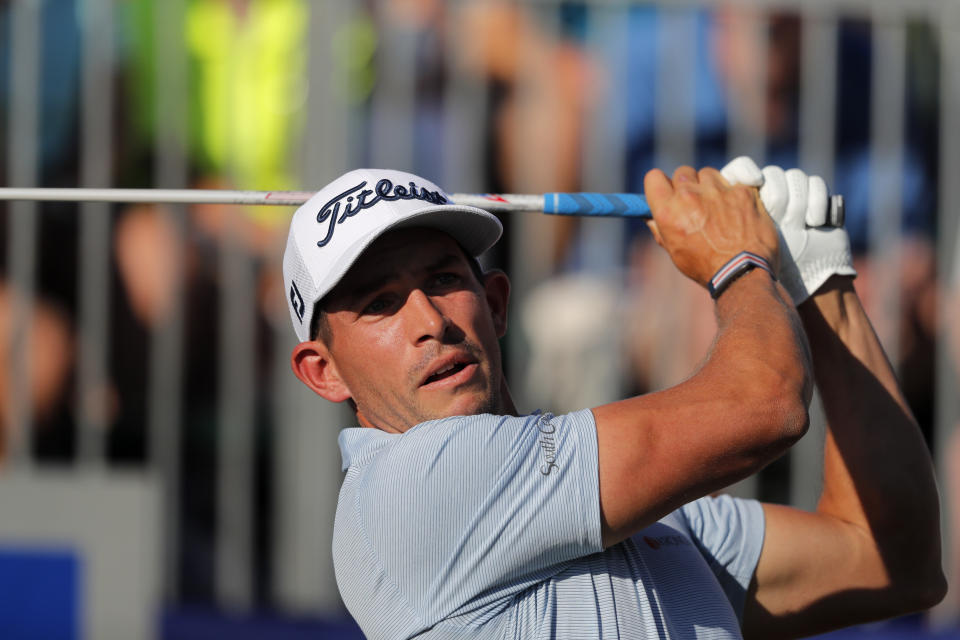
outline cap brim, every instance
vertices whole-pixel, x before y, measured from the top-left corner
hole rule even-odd
[[[338,263],[338,273],[334,273],[327,279],[328,285],[317,292],[317,300],[321,299],[335,287],[365,250],[379,237],[389,231],[406,228],[416,227],[429,228],[444,232],[454,238],[472,257],[478,257],[495,244],[502,234],[502,224],[493,214],[479,208],[462,205],[438,205],[424,208],[393,223],[383,226],[359,239],[345,251]]]

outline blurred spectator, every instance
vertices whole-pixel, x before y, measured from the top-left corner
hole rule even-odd
[[[306,49],[309,8],[305,0],[187,0],[182,31],[190,65],[189,88],[189,147],[194,168],[202,175],[227,176],[246,189],[286,190],[296,185],[292,149],[302,130],[307,91],[306,73]],[[145,145],[152,145],[156,97],[156,57],[168,45],[155,42],[156,0],[140,0],[125,7],[128,29],[137,35],[128,42],[129,89],[133,107],[134,131]]]
[[[185,602],[213,602],[214,552],[218,432],[218,393],[220,380],[223,280],[220,259],[230,224],[253,273],[258,305],[248,312],[256,316],[253,342],[235,347],[253,352],[257,391],[253,402],[255,495],[250,496],[260,515],[255,525],[255,587],[257,599],[268,598],[269,492],[267,484],[271,446],[268,434],[268,381],[273,360],[269,314],[274,313],[263,274],[268,267],[267,255],[273,246],[274,236],[236,205],[197,205],[189,208],[188,241],[183,247],[172,221],[175,213],[163,207],[135,206],[126,209],[117,223],[114,248],[119,279],[119,300],[126,308],[117,337],[126,347],[115,359],[115,370],[129,373],[127,379],[117,379],[121,395],[127,400],[129,410],[115,426],[127,443],[142,439],[147,409],[144,395],[150,336],[168,320],[174,303],[185,305],[184,369],[181,381],[184,405],[181,432],[181,555],[179,567],[180,597]],[[183,277],[182,301],[175,300],[175,277]],[[211,188],[211,183],[199,183],[197,188]],[[181,263],[172,261],[179,254]]]
[[[39,160],[40,184],[55,186],[72,186],[77,170],[77,152],[80,69],[81,30],[78,21],[78,0],[46,0],[40,4],[39,76],[39,121],[43,124],[39,129]],[[13,40],[10,36],[12,2],[0,2],[0,122],[9,123],[8,112],[13,101],[11,81],[11,72],[14,53],[11,48]],[[8,175],[8,153],[0,153],[0,175]],[[0,149],[8,149],[6,127],[0,127]]]
[[[870,34],[861,23],[839,23],[838,109],[835,169],[830,189],[845,196],[847,228],[857,257],[858,287],[882,336],[899,340],[899,366],[907,396],[929,440],[932,434],[935,272],[933,247],[930,241],[935,211],[933,168],[927,164],[922,135],[910,126],[903,167],[903,238],[898,247],[903,256],[903,274],[898,288],[902,311],[899,337],[882,330],[889,321],[876,311],[874,277],[878,264],[871,261],[868,253],[873,185],[889,183],[888,168],[870,166]],[[765,16],[743,5],[726,5],[712,13],[698,12],[696,20],[700,44],[695,54],[697,158],[686,163],[721,167],[729,160],[727,130],[730,104],[745,110],[737,120],[758,125],[766,143],[766,158],[759,163],[797,166],[800,53],[802,23],[796,14],[775,13]],[[648,309],[656,303],[661,313],[678,317],[691,324],[690,333],[673,332],[674,340],[663,343],[663,334],[647,323],[640,323],[632,340],[639,386],[672,384],[695,367],[707,344],[695,336],[708,336],[713,330],[713,316],[708,305],[699,305],[686,294],[686,283],[670,281],[655,264],[666,257],[656,254],[633,259],[637,306]],[[631,113],[630,191],[642,188],[641,178],[654,163],[655,103],[648,90],[630,93]],[[659,25],[656,9],[638,8],[630,13],[635,53],[629,60],[633,88],[655,86],[654,45]],[[765,60],[766,75],[762,100],[728,100],[728,95],[748,94],[755,83],[756,60]],[[634,254],[645,254],[653,245],[637,224]],[[747,37],[757,19],[766,20],[767,38]],[[665,369],[663,358],[650,358],[652,346],[672,355]],[[658,376],[671,369],[674,373],[661,380]]]
[[[40,263],[36,271],[36,297],[28,321],[32,337],[26,347],[30,370],[30,396],[22,410],[31,412],[35,432],[28,435],[33,449],[44,457],[65,458],[71,454],[74,441],[72,427],[74,419],[73,398],[74,327],[72,319],[76,308],[76,272],[74,263],[77,227],[74,207],[45,203],[36,206]],[[79,54],[81,39],[76,0],[49,0],[39,5],[39,41],[38,118],[41,123],[38,132],[37,184],[43,186],[74,186],[76,178],[79,107]],[[19,294],[8,281],[9,207],[3,206],[0,210],[0,293],[0,350],[5,364],[15,346],[11,341],[13,302]],[[9,123],[9,110],[15,99],[11,76],[17,53],[12,50],[13,39],[10,35],[13,3],[0,1],[0,122]],[[0,442],[8,438],[11,387],[8,369],[4,365],[0,387]],[[0,153],[0,173],[9,183],[11,171],[9,153]],[[9,130],[0,126],[0,149],[9,149]],[[5,447],[0,444],[0,465],[6,456]]]
[[[613,283],[605,282],[587,274],[564,274],[549,279],[538,285],[522,303],[520,324],[531,347],[524,382],[525,400],[538,407],[554,406],[563,411],[594,404],[600,399],[623,397],[621,388],[625,372],[621,365],[622,359],[615,356],[622,348],[619,329],[624,320],[620,289]],[[569,305],[570,300],[577,300],[579,304]]]
[[[577,41],[561,30],[557,33],[547,32],[527,8],[500,0],[464,4],[458,24],[458,49],[467,70],[485,79],[491,87],[490,124],[489,189],[495,192],[533,193],[580,190],[584,132],[592,110],[598,107],[597,94],[602,70]],[[577,224],[575,218],[547,218],[531,221],[554,241],[546,258],[553,267],[562,264]]]
[[[401,26],[416,37],[414,162],[425,175],[441,175],[444,156],[436,152],[449,111],[450,56],[489,89],[487,184],[492,191],[571,191],[580,189],[587,124],[606,101],[622,99],[627,103],[630,189],[639,191],[642,174],[654,164],[656,77],[660,42],[683,48],[691,43],[661,38],[661,9],[641,3],[628,9],[628,54],[606,62],[584,48],[578,38],[589,12],[578,3],[560,3],[558,29],[548,29],[538,7],[501,0],[455,4],[437,0],[386,0],[351,4],[354,14],[326,47],[354,122],[367,121],[386,35]],[[114,461],[139,463],[146,455],[147,372],[151,333],[165,322],[175,301],[174,274],[183,273],[186,319],[184,386],[181,591],[185,600],[212,602],[219,303],[223,295],[219,258],[226,234],[233,233],[254,270],[258,297],[256,344],[237,347],[257,351],[258,393],[265,395],[271,346],[269,326],[279,269],[274,265],[286,215],[269,208],[193,207],[188,214],[188,238],[178,239],[167,208],[137,206],[116,213],[111,290],[109,457]],[[311,4],[306,0],[187,0],[182,34],[190,65],[189,148],[193,186],[280,189],[299,185],[294,166],[305,117],[307,31]],[[610,325],[626,306],[630,318],[633,391],[652,391],[679,382],[698,365],[714,332],[712,304],[702,290],[678,274],[642,228],[631,247],[628,297],[577,274],[553,281],[531,296],[521,321],[534,327],[530,391],[536,402],[558,407],[591,403],[578,394],[609,390],[619,375],[605,354],[623,354]],[[759,51],[744,34],[753,16],[742,7],[695,12],[696,156],[684,162],[720,166],[727,161],[728,92],[744,91],[751,83],[751,59],[766,58],[766,93],[747,119],[762,123],[768,143],[766,163],[797,165],[797,88],[801,23],[794,14],[771,14],[767,47]],[[76,297],[76,207],[41,206],[40,291],[30,322],[31,398],[38,429],[36,447],[44,458],[71,459],[75,443],[74,368]],[[929,434],[936,301],[933,254],[926,238],[933,228],[932,154],[916,122],[936,120],[911,103],[908,152],[904,162],[904,227],[900,353],[903,387]],[[857,286],[868,301],[883,285],[865,254],[869,241],[871,180],[882,180],[869,157],[870,35],[861,23],[841,23],[836,173],[831,186],[846,196],[848,227],[860,257]],[[77,0],[43,0],[40,182],[51,186],[76,184],[80,42]],[[120,111],[118,184],[148,182],[155,121],[157,57],[174,45],[156,42],[155,10],[161,0],[139,0],[118,5],[127,17],[120,60],[130,104]],[[568,268],[576,220],[540,217],[530,224],[546,232],[527,251],[542,248],[547,273]],[[8,326],[13,292],[0,273],[0,359],[10,350]],[[0,119],[10,102],[10,37],[0,37]],[[258,470],[269,455],[265,397],[257,397]],[[591,385],[536,388],[542,370],[561,370]],[[553,312],[576,287],[588,287],[591,303],[558,319]],[[258,588],[266,590],[266,518],[258,522]],[[9,405],[8,370],[0,368],[0,417]],[[911,63],[908,82],[922,82],[934,65]],[[629,81],[605,91],[614,66],[623,64]],[[0,35],[9,33],[10,2],[0,2]],[[188,242],[180,264],[174,262],[180,240]],[[261,484],[258,507],[270,509]],[[6,425],[0,422],[0,462]],[[7,237],[0,233],[0,251],[6,251]],[[355,151],[370,143],[357,136]],[[960,335],[953,344],[960,363]]]
[[[174,275],[183,276],[183,302],[186,306],[184,396],[182,442],[180,595],[187,602],[213,602],[214,550],[216,499],[219,371],[224,283],[221,255],[229,242],[237,243],[245,273],[251,273],[257,301],[254,343],[237,347],[254,351],[257,396],[254,400],[254,501],[258,518],[254,526],[254,597],[261,602],[269,593],[270,501],[269,479],[268,383],[272,350],[270,317],[276,314],[278,268],[274,262],[284,239],[288,211],[265,207],[199,205],[189,208],[187,238],[178,238],[169,209],[134,206],[124,211],[116,226],[115,249],[120,282],[132,321],[127,328],[130,341],[139,347],[128,350],[126,363],[117,370],[138,369],[138,358],[146,352],[150,333],[163,323],[171,308]],[[304,122],[307,93],[306,67],[310,5],[304,0],[187,0],[182,29],[189,62],[189,149],[194,188],[289,189],[299,185],[295,169]],[[145,0],[127,8],[131,27],[143,36],[132,43],[130,76],[141,81],[130,86],[137,113],[151,114],[154,110],[156,85],[141,79],[154,77],[155,59],[164,50],[153,39],[155,0]],[[137,120],[141,144],[152,145],[154,123],[148,115]],[[178,242],[185,242],[179,264],[174,264]]]
[[[945,463],[945,468],[941,470],[946,480],[944,494],[947,501],[946,512],[949,516],[948,529],[950,535],[947,542],[950,546],[945,556],[951,562],[946,572],[951,591],[948,596],[954,609],[960,605],[960,594],[957,590],[957,586],[960,582],[960,420],[951,426],[952,430],[943,455],[939,458]],[[954,382],[960,380],[960,228],[954,244],[952,257],[953,269],[944,279],[944,306],[943,317],[946,323],[940,335],[946,339],[950,357],[950,374]],[[955,388],[952,400],[952,418],[957,420],[957,392]]]
[[[512,191],[534,192],[576,190],[579,185],[584,131],[590,109],[596,107],[595,96],[600,69],[579,44],[568,38],[546,32],[527,10],[507,2],[482,2],[465,6],[461,24],[462,33],[471,35],[461,39],[463,55],[468,68],[493,82],[499,95],[495,110],[493,129],[497,139],[496,180]]]
[[[57,436],[63,433],[65,425],[72,417],[63,399],[71,389],[71,369],[74,359],[74,339],[71,325],[65,312],[47,300],[37,299],[25,323],[29,326],[30,338],[26,345],[17,342],[17,346],[25,347],[29,376],[27,382],[29,389],[28,403],[19,398],[17,410],[30,413],[36,426],[46,435],[52,430]],[[8,338],[13,335],[12,316],[18,304],[24,304],[24,300],[14,301],[19,294],[7,284],[0,282],[0,344],[0,362],[6,363],[11,361],[14,345]],[[3,468],[8,449],[8,439],[12,436],[8,419],[11,409],[13,387],[7,365],[0,368],[0,468]]]
[[[174,303],[186,305],[183,385],[181,594],[185,601],[211,602],[213,598],[213,530],[216,470],[218,313],[222,294],[219,255],[227,235],[234,234],[253,269],[258,298],[255,343],[241,348],[255,350],[258,395],[266,395],[270,348],[267,312],[275,314],[269,279],[278,279],[279,269],[273,263],[286,226],[286,211],[266,208],[198,207],[191,209],[187,238],[178,238],[168,209],[136,205],[119,211],[115,218],[111,270],[107,402],[107,453],[110,464],[142,464],[147,454],[147,394],[151,334],[166,322]],[[194,186],[222,189],[236,182],[245,188],[281,189],[294,187],[295,146],[302,128],[307,86],[304,80],[309,6],[304,0],[188,0],[182,29],[190,63],[190,171],[206,176]],[[37,431],[31,436],[39,459],[73,462],[77,438],[74,361],[77,273],[78,206],[46,204],[39,206],[38,298],[29,319],[32,335],[27,351],[31,372],[29,404]],[[76,0],[45,0],[41,5],[40,184],[47,186],[76,186],[81,14]],[[118,4],[126,21],[117,22],[133,36],[122,40],[117,66],[127,72],[117,89],[130,92],[131,107],[118,109],[115,184],[133,180],[138,187],[149,181],[150,155],[154,142],[157,58],[172,45],[155,41],[155,0]],[[260,480],[270,455],[269,441],[256,444],[256,500],[263,516],[256,525],[256,597],[267,597],[268,493]],[[12,348],[9,329],[13,291],[0,272],[0,353],[5,363]],[[0,37],[0,116],[5,122],[10,96],[10,37]],[[10,382],[6,365],[0,375],[0,465],[6,452]],[[258,439],[266,432],[267,400],[258,396],[254,421]],[[0,34],[8,33],[11,3],[0,2]],[[177,275],[185,276],[182,302],[175,299]],[[0,253],[8,248],[8,228],[0,226]],[[10,155],[0,153],[0,170]],[[188,243],[181,255],[176,244]]]
[[[684,162],[698,166],[722,166],[730,159],[727,140],[730,103],[745,111],[737,120],[757,126],[766,141],[766,157],[756,159],[760,165],[797,166],[800,53],[802,23],[797,13],[758,14],[756,10],[742,5],[723,5],[713,13],[701,9],[695,12],[697,39],[694,51],[696,158]],[[871,40],[868,24],[840,21],[838,39],[837,126],[834,175],[830,185],[833,192],[845,194],[846,224],[855,251],[861,253],[868,249],[871,184],[889,181],[886,167],[870,167]],[[627,62],[628,86],[636,89],[627,96],[630,140],[628,175],[630,190],[641,190],[643,174],[654,166],[655,97],[650,88],[656,86],[658,30],[663,28],[656,8],[640,7],[630,12],[631,54]],[[932,173],[929,159],[930,135],[923,124],[931,119],[919,112],[915,90],[908,95],[908,137],[903,167],[903,230],[913,235],[928,235],[932,232],[935,206]],[[765,60],[766,74],[761,101],[729,98],[752,93],[756,60]],[[767,23],[767,38],[747,37],[758,19]],[[927,60],[927,71],[934,66]],[[918,55],[932,55],[921,50]]]
[[[712,300],[701,287],[678,272],[666,252],[660,249],[651,238],[638,238],[629,256],[627,309],[626,317],[639,319],[628,324],[627,340],[633,393],[645,393],[662,389],[678,384],[690,375],[705,356],[715,334],[715,319]]]

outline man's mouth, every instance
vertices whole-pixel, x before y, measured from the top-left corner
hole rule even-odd
[[[426,379],[424,384],[428,384],[454,375],[465,367],[468,363],[463,362],[451,364],[431,375]]]
[[[470,371],[464,372],[468,367],[472,371],[477,365],[465,358],[457,358],[439,366],[436,370],[424,379],[420,386],[438,385],[443,386],[444,381],[449,381],[454,384],[462,382],[461,378],[468,379]]]

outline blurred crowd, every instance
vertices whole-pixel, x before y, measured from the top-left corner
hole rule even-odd
[[[730,121],[752,123],[764,145],[759,163],[798,166],[802,21],[796,13],[759,14],[742,4],[686,11],[693,43],[673,38],[664,10],[644,3],[624,10],[604,34],[588,1],[538,5],[503,1],[386,0],[355,2],[327,48],[332,77],[342,79],[338,97],[350,114],[356,166],[373,161],[376,127],[397,127],[389,108],[372,109],[381,77],[385,33],[402,30],[415,41],[415,121],[398,124],[414,131],[413,166],[397,167],[431,176],[451,192],[463,189],[446,182],[443,151],[458,143],[445,128],[452,73],[484,89],[482,184],[488,192],[532,193],[596,189],[583,166],[598,122],[607,123],[621,143],[622,157],[606,159],[622,178],[619,190],[640,191],[645,171],[684,164],[721,166],[730,158]],[[148,461],[148,377],[151,340],[181,304],[186,311],[184,337],[180,594],[185,600],[210,601],[212,580],[219,349],[224,285],[221,256],[226,246],[240,247],[256,293],[254,344],[233,345],[255,354],[256,494],[259,597],[269,597],[270,403],[277,326],[286,331],[287,320],[277,281],[288,212],[231,206],[191,206],[182,214],[163,206],[139,205],[111,209],[110,343],[105,425],[110,463],[140,465]],[[508,238],[485,261],[510,271],[521,257],[535,263],[533,285],[520,304],[514,331],[526,331],[521,393],[527,407],[566,411],[607,401],[610,394],[654,391],[690,375],[708,348],[715,329],[710,298],[675,271],[641,225],[625,223],[610,253],[624,257],[614,278],[590,270],[588,241],[577,219],[504,219]],[[949,352],[954,367],[960,366],[960,271],[938,273],[938,50],[929,24],[910,24],[907,32],[906,139],[901,163],[902,229],[895,241],[878,248],[870,227],[877,188],[893,178],[870,163],[871,24],[855,20],[839,21],[834,170],[827,182],[846,198],[846,215],[859,273],[856,285],[884,341],[895,346],[895,366],[929,445],[960,459],[960,445],[934,439],[936,358]],[[300,162],[308,119],[310,13],[317,8],[306,0],[186,0],[182,29],[189,70],[187,154],[190,186],[201,188],[304,189]],[[70,464],[77,452],[76,354],[83,337],[77,330],[78,210],[74,205],[45,203],[39,207],[37,297],[31,309],[29,350],[33,456],[49,464]],[[158,42],[152,29],[157,0],[117,3],[112,185],[136,188],[153,184],[158,69],[171,43]],[[77,0],[45,0],[42,4],[39,186],[78,186],[82,29]],[[693,89],[693,156],[663,167],[663,123],[654,88],[663,85],[661,57],[674,55],[673,47],[693,47],[693,66],[683,73]],[[11,361],[11,301],[17,294],[7,279],[8,209],[0,206],[0,354]],[[0,3],[0,123],[8,121],[11,93],[10,2]],[[9,437],[10,369],[0,366],[0,462]],[[767,499],[786,499],[782,473],[760,488]],[[898,317],[883,315],[883,298],[894,290]],[[960,495],[959,459],[951,467],[951,495]],[[9,155],[0,157],[0,175],[9,176]],[[764,72],[761,93],[753,92],[758,67]],[[900,257],[891,281],[889,256]],[[603,116],[614,104],[621,119]],[[4,150],[10,133],[0,126]]]

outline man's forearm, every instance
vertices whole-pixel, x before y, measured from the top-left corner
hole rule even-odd
[[[799,319],[785,292],[766,273],[754,269],[732,284],[717,301],[718,334],[709,356],[697,372],[681,384],[665,390],[593,408],[597,426],[600,472],[600,490],[605,546],[619,542],[686,503],[753,474],[788,449],[805,432],[811,379],[808,351]]]
[[[714,356],[721,343],[729,343],[730,359],[721,365],[727,370],[740,362],[749,363],[754,362],[776,369],[779,375],[792,381],[799,400],[805,406],[809,405],[813,388],[811,356],[803,325],[785,290],[777,282],[769,282],[758,272],[750,275],[768,285],[760,291],[746,289],[722,296],[717,301],[716,312],[719,334],[710,356]],[[750,381],[750,373],[745,378]]]
[[[900,390],[893,371],[854,290],[851,278],[835,276],[799,310],[812,348],[815,374],[829,424],[824,455],[824,487],[817,511],[859,526],[872,540],[891,586],[911,591],[941,587],[938,499],[931,460],[915,421]]]

